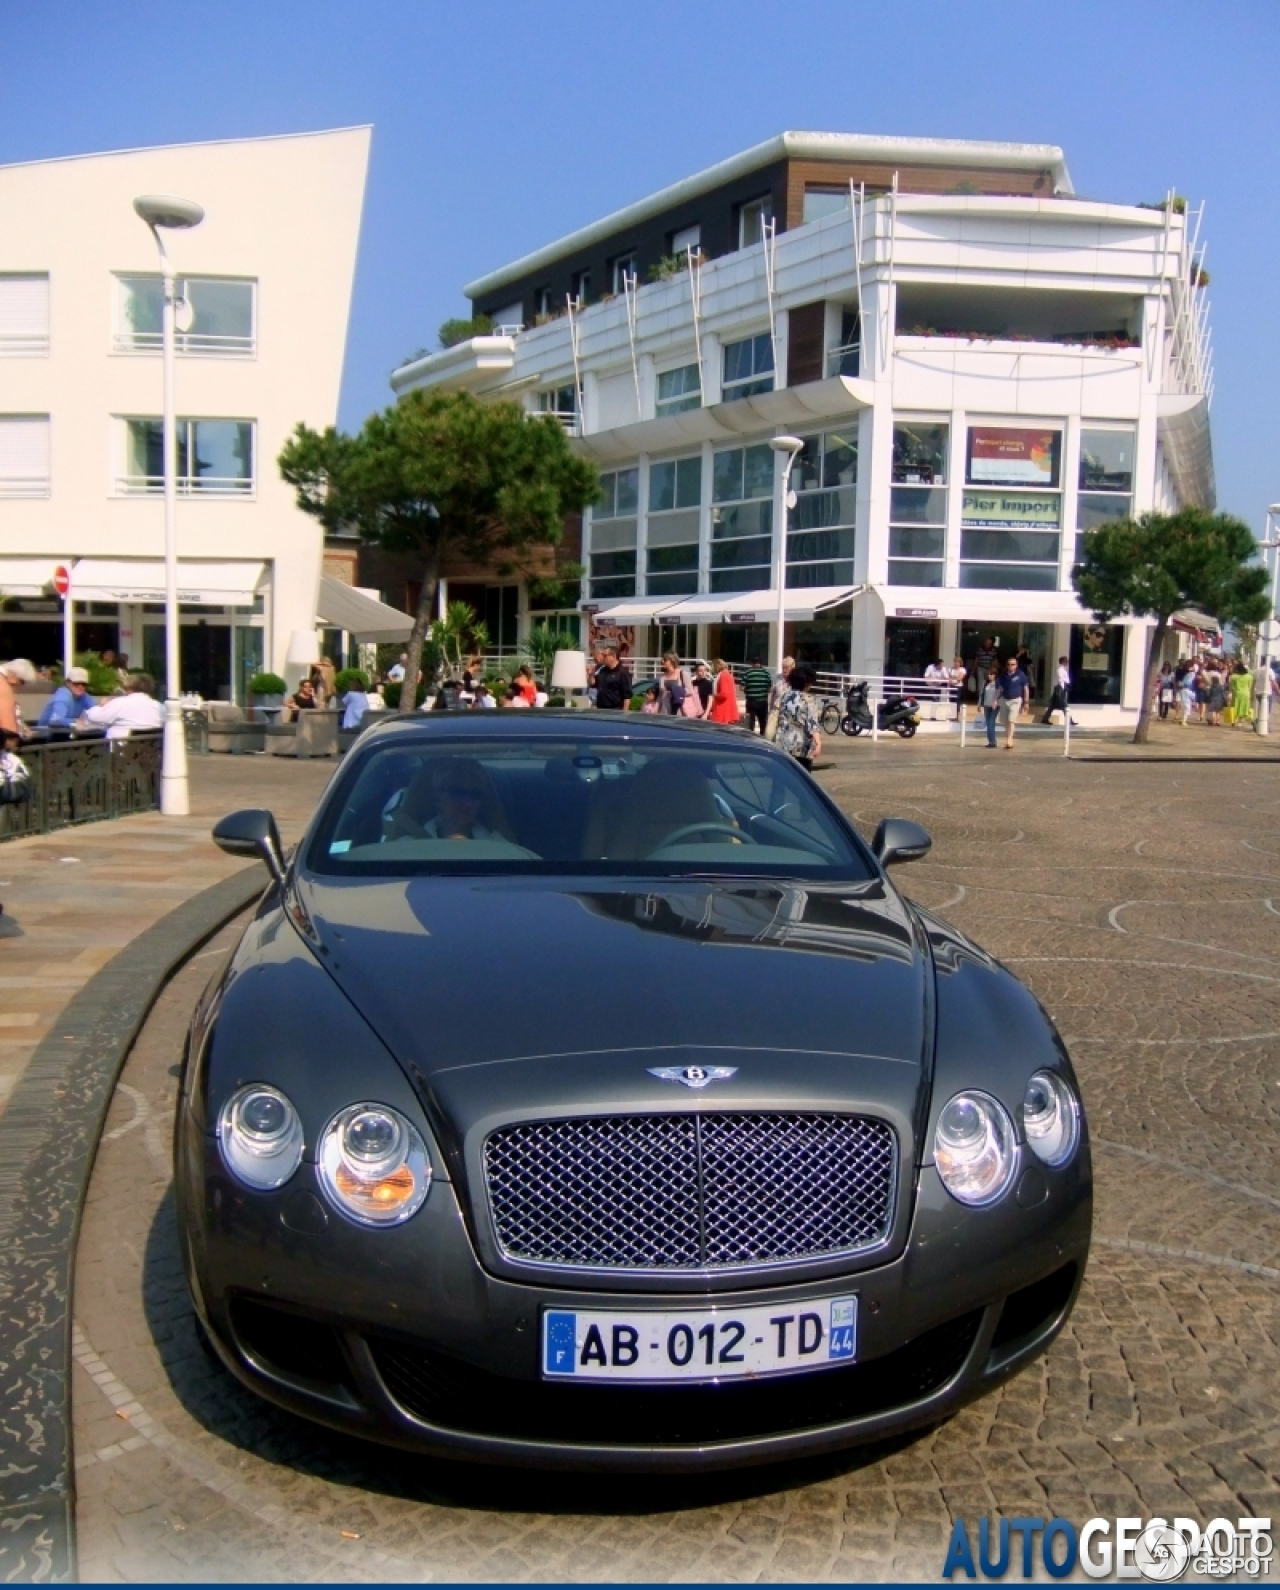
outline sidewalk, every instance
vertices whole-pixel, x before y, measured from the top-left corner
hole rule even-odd
[[[1133,745],[1131,729],[1074,729],[1070,737],[1071,761],[1241,761],[1280,762],[1280,732],[1265,738],[1244,727],[1211,727],[1193,723],[1185,728],[1174,722],[1156,722],[1151,723],[1148,744]],[[890,756],[925,757],[934,765],[971,753],[987,756],[984,724],[969,720],[962,750],[959,729],[904,739],[892,732],[882,732],[874,742],[869,736],[824,735],[820,764],[836,764],[843,768],[869,756],[879,762]],[[1011,762],[1015,757],[1064,758],[1064,730],[1023,721],[1016,730],[1013,752],[998,759]],[[1003,729],[997,736],[1000,747],[1004,744]]]
[[[0,1113],[31,1056],[70,999],[124,947],[178,905],[245,866],[244,860],[225,855],[212,842],[209,831],[218,817],[241,806],[266,806],[274,811],[287,844],[297,837],[338,762],[258,757],[193,757],[190,762],[192,815],[167,819],[154,811],[0,844],[0,1040]]]

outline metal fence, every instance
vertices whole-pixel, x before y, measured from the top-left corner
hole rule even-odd
[[[19,752],[29,771],[29,800],[0,804],[0,840],[49,832],[73,825],[158,808],[162,734],[156,732],[132,734],[128,738],[111,741],[97,737],[29,744]]]

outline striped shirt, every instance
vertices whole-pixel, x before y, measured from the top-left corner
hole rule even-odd
[[[766,667],[751,667],[744,673],[743,682],[744,694],[747,700],[764,700],[769,697],[773,684],[773,676]]]

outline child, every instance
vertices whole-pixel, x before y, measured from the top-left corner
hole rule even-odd
[[[660,709],[661,685],[654,683],[648,690],[640,711],[646,714],[658,714]]]

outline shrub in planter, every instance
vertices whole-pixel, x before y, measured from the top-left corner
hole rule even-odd
[[[251,695],[258,699],[273,697],[283,698],[287,691],[287,685],[284,677],[268,672],[261,672],[252,676],[247,687]]]
[[[336,695],[341,696],[352,690],[367,692],[370,686],[369,676],[364,670],[356,668],[348,668],[340,671],[335,675],[334,690]]]
[[[402,685],[400,681],[390,681],[384,685],[382,694],[386,707],[391,710],[399,710],[402,692]],[[416,703],[419,707],[426,700],[427,686],[425,681],[421,681],[418,686]]]
[[[106,665],[99,654],[95,652],[84,652],[74,655],[74,665],[85,669],[89,675],[88,689],[90,694],[99,699],[109,696],[120,687],[119,673],[116,668]]]

